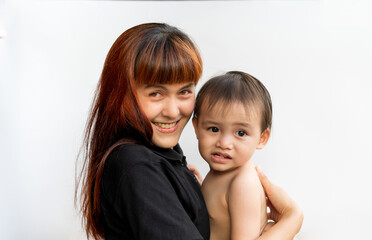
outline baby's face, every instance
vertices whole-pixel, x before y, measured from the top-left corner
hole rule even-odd
[[[199,144],[199,150],[201,155],[208,163],[213,170],[218,171],[225,171],[232,170],[243,165],[249,161],[256,149],[261,149],[266,143],[270,134],[270,129],[261,134],[260,123],[261,118],[259,109],[255,107],[247,109],[240,103],[233,103],[226,108],[220,107],[218,102],[217,105],[208,111],[206,107],[202,106],[198,119],[193,119],[193,123]]]

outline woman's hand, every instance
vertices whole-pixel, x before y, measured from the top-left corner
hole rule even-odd
[[[263,234],[259,239],[293,239],[295,235],[299,232],[302,225],[303,219],[303,212],[294,200],[290,198],[284,190],[278,186],[274,185],[267,177],[257,165],[256,170],[260,179],[262,185],[265,191],[267,198],[267,204],[270,209],[270,213],[268,213],[268,219],[272,220],[276,222],[274,225],[270,224],[270,226]]]
[[[203,179],[203,178],[200,173],[196,167],[196,166],[189,164],[187,166],[192,173],[194,174],[200,185],[202,185]]]

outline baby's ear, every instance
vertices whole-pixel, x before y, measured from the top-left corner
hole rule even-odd
[[[198,131],[197,124],[197,120],[194,116],[192,119],[192,122],[194,129],[197,139],[198,139]]]
[[[271,133],[270,129],[266,129],[261,135],[260,140],[256,148],[257,149],[262,149],[267,143],[270,137]]]

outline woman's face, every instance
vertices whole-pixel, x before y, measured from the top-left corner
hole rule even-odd
[[[144,112],[151,123],[153,131],[152,142],[157,146],[163,148],[173,148],[178,142],[183,129],[188,121],[193,111],[195,102],[195,87],[194,83],[181,83],[179,84],[159,84],[153,85],[137,84],[136,89],[140,104]]]

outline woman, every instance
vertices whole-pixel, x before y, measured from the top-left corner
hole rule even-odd
[[[84,165],[81,173],[82,185],[81,193],[83,218],[85,223],[87,236],[91,236],[96,239],[209,239],[209,223],[207,210],[201,194],[199,182],[193,173],[187,167],[187,163],[178,142],[181,133],[193,111],[195,98],[195,87],[202,73],[202,63],[198,50],[186,34],[174,27],[164,24],[150,23],[136,26],[125,31],[115,42],[108,53],[96,93],[86,130],[85,147],[86,152]],[[273,205],[271,218],[279,222],[262,234],[262,239],[291,239],[298,232],[302,222],[302,212],[286,194],[263,177],[262,181],[269,198]]]

